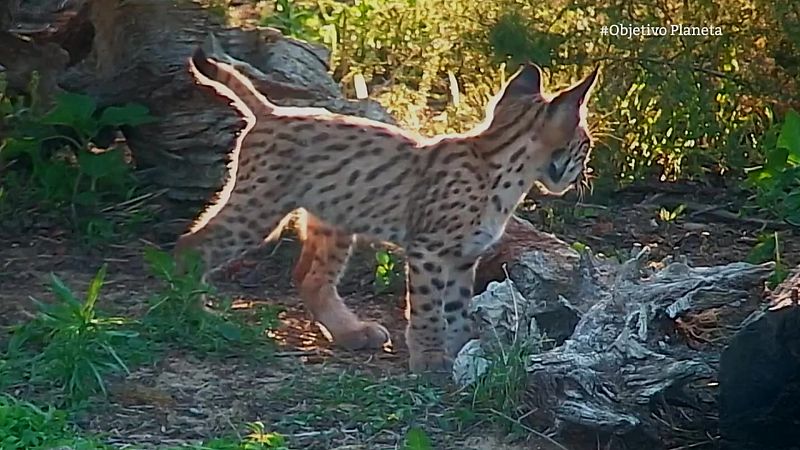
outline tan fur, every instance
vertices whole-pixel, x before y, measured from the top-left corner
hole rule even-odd
[[[232,187],[190,233],[180,238],[176,252],[192,247],[200,251],[210,271],[263,242],[290,212],[302,210],[305,216],[304,245],[293,276],[302,298],[314,317],[329,330],[338,344],[351,348],[380,347],[390,336],[380,324],[362,321],[342,302],[336,287],[349,255],[354,235],[390,242],[404,248],[407,259],[407,300],[410,319],[406,334],[411,370],[417,372],[448,370],[453,357],[473,334],[466,307],[471,299],[475,267],[481,254],[500,237],[514,209],[536,182],[546,191],[561,194],[581,178],[589,154],[590,138],[585,125],[585,101],[597,74],[551,98],[540,92],[540,70],[531,64],[520,70],[490,105],[486,122],[471,133],[424,140],[398,128],[373,121],[334,114],[321,109],[280,107],[269,102],[231,65],[209,59],[200,51],[193,56],[191,68],[198,80],[230,98],[253,123],[238,142]]]

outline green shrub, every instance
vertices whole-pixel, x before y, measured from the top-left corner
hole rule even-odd
[[[374,287],[379,294],[397,288],[398,284],[402,282],[404,275],[402,263],[398,256],[387,250],[383,249],[376,252],[376,266],[374,280]]]
[[[758,206],[776,216],[796,225],[800,225],[800,114],[790,109],[782,125],[771,128],[763,140],[764,163],[750,171],[747,178],[748,183],[755,192],[755,199]]]
[[[748,255],[746,261],[752,264],[759,264],[767,262],[774,262],[774,271],[767,280],[767,286],[772,289],[785,280],[789,273],[789,268],[783,260],[779,233],[774,232],[770,233],[764,233],[758,236],[758,241]]]
[[[0,395],[0,447],[4,450],[23,450],[60,448],[62,446],[76,450],[99,450],[108,448],[92,440],[76,437],[73,428],[66,422],[66,412],[52,408],[42,409],[30,403],[5,395]]]
[[[0,79],[0,125],[9,131],[0,141],[0,166],[8,170],[15,169],[13,175],[1,180],[6,189],[13,189],[17,197],[22,196],[32,204],[60,210],[65,209],[75,228],[90,236],[108,235],[113,224],[102,222],[101,207],[111,202],[122,202],[131,198],[136,187],[125,146],[115,142],[114,136],[119,128],[139,126],[154,121],[145,107],[131,103],[99,110],[92,97],[74,93],[64,93],[58,96],[52,109],[43,113],[35,96],[37,80],[35,76],[29,89],[32,94],[27,102],[23,97],[12,99],[7,94],[5,85]]]

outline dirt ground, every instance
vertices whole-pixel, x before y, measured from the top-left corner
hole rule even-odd
[[[453,429],[436,397],[457,394],[422,385],[407,373],[402,296],[397,292],[376,294],[372,285],[374,268],[369,250],[357,253],[340,290],[361,317],[380,321],[392,332],[392,349],[374,353],[344,351],[332,347],[321,331],[310,323],[288,278],[298,246],[289,236],[276,247],[262,249],[247,256],[227,278],[216,283],[221,292],[245,303],[260,302],[282,306],[281,325],[275,334],[280,346],[274,356],[260,362],[245,358],[209,358],[179,350],[169,351],[156,363],[136,368],[129,377],[114,381],[109,399],[98,399],[76,420],[86,431],[101,433],[115,446],[175,444],[241,431],[241,424],[261,420],[267,429],[287,435],[293,448],[324,449],[389,449],[402,447],[403,437],[396,428],[375,420],[408,422],[408,414],[436,440],[435,448],[499,449],[527,448],[554,449],[559,447],[533,435],[517,446],[507,446],[492,431],[492,425],[479,423],[467,429]],[[699,208],[688,209],[673,222],[665,223],[656,218],[661,205],[721,198],[715,193],[667,193],[627,192],[618,194],[606,205],[575,206],[575,200],[539,200],[535,211],[529,202],[519,214],[568,242],[581,242],[606,255],[642,243],[653,247],[655,256],[685,255],[692,265],[721,264],[745,259],[761,234],[774,230],[755,221],[720,219]],[[31,297],[48,300],[48,273],[55,273],[80,293],[102,263],[108,263],[108,274],[101,301],[106,309],[139,315],[147,298],[159,289],[160,282],[149,274],[142,259],[142,250],[157,240],[153,234],[91,250],[73,241],[55,226],[34,226],[23,231],[0,228],[0,326],[22,322],[32,311]],[[779,236],[785,263],[790,266],[800,263],[800,236],[797,229],[785,228]],[[362,396],[371,396],[377,404],[364,403]]]

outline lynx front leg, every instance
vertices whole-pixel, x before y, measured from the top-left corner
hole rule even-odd
[[[410,356],[410,369],[415,372],[449,371],[454,358],[466,342],[473,337],[473,325],[468,315],[468,306],[472,298],[476,261],[452,257],[442,257],[432,250],[418,249],[412,248],[407,254],[407,302],[409,322],[406,335]]]
[[[452,363],[445,350],[445,336],[446,326],[442,308],[446,282],[445,277],[447,273],[441,259],[434,253],[423,248],[411,247],[407,253],[407,315],[409,322],[406,331],[406,341],[409,352],[409,365],[411,371],[417,373],[450,371]]]

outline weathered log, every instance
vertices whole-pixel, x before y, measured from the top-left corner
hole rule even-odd
[[[710,409],[707,399],[713,397],[709,381],[715,377],[718,351],[696,351],[675,337],[676,321],[686,316],[725,307],[734,307],[750,297],[772,270],[771,264],[757,265],[739,263],[710,267],[691,267],[684,262],[670,261],[655,265],[648,260],[649,251],[646,247],[634,250],[631,258],[621,262],[594,256],[588,251],[579,253],[554,237],[538,232],[518,219],[510,230],[518,244],[511,250],[502,242],[485,263],[506,264],[507,280],[489,283],[487,290],[474,298],[474,314],[481,324],[481,338],[469,343],[457,358],[454,376],[462,383],[470,383],[487,364],[485,354],[499,346],[526,345],[533,353],[524,362],[528,372],[529,388],[526,405],[527,420],[574,443],[583,435],[591,442],[604,435],[637,448],[663,448],[665,436],[673,433],[660,420],[669,408],[684,408],[683,415],[669,418],[686,422],[701,420]],[[684,389],[693,383],[706,387],[699,390]],[[521,244],[524,233],[529,236],[526,246]],[[566,336],[549,342],[544,337]]]
[[[227,180],[226,164],[236,136],[243,124],[236,112],[210,89],[198,87],[189,73],[187,61],[194,48],[206,39],[209,31],[214,31],[229,54],[252,65],[254,71],[248,74],[270,99],[285,105],[319,106],[333,111],[391,121],[391,117],[373,101],[346,101],[335,81],[330,78],[326,64],[328,53],[317,47],[283,37],[274,30],[252,30],[228,29],[209,15],[202,6],[192,0],[92,0],[87,17],[94,31],[93,44],[88,57],[70,70],[60,81],[66,89],[88,93],[96,98],[101,106],[127,102],[137,102],[146,105],[158,119],[157,123],[124,131],[137,165],[146,170],[147,180],[157,187],[167,187],[170,199],[191,201],[182,217],[192,217],[197,211],[198,205],[208,200]]]
[[[757,448],[762,450],[800,448],[800,265],[768,296],[766,305],[748,317],[721,356],[719,376],[720,386],[720,431],[726,448],[740,450]]]

